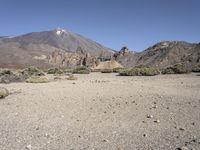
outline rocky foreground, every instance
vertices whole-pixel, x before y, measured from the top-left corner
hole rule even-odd
[[[22,83],[0,84],[0,86],[9,89],[10,95],[3,99],[0,99],[0,150],[21,150],[25,149],[32,150],[76,150],[91,149],[100,150],[104,149],[115,150],[192,150],[200,150],[200,76],[194,73],[182,75],[161,75],[149,77],[124,77],[113,74],[92,73],[87,75],[75,75],[79,80],[57,80],[52,82],[35,84],[31,83]],[[55,78],[48,74],[47,78]]]

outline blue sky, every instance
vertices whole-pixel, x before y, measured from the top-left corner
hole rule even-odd
[[[113,49],[118,50],[123,46],[127,46],[130,49],[140,51],[160,41],[167,40],[182,40],[190,42],[200,42],[200,0],[0,0],[0,36],[9,35],[18,35],[34,31],[50,30],[59,27],[64,28],[73,32],[78,33],[102,44]]]

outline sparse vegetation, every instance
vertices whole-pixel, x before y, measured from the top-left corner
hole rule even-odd
[[[162,74],[180,74],[189,73],[190,72],[184,64],[175,64],[174,66],[168,67],[162,70]]]
[[[45,77],[36,76],[32,76],[25,81],[28,83],[46,83],[50,81]]]
[[[73,69],[64,69],[64,73],[72,73],[73,71]]]
[[[0,76],[7,75],[9,75],[13,74],[13,71],[12,71],[8,69],[1,69],[0,72]]]
[[[159,70],[155,68],[139,67],[141,68],[135,67],[131,69],[127,69],[120,72],[119,75],[124,76],[152,76],[157,75],[159,74]]]
[[[104,69],[100,71],[102,72],[100,73],[113,73],[113,69]]]
[[[6,88],[0,87],[0,99],[7,97],[9,94],[9,92]]]
[[[192,68],[192,72],[200,72],[200,64],[198,65],[197,65]]]
[[[0,70],[0,83],[4,83],[19,82],[23,82],[28,78],[31,76],[43,76],[45,75],[44,72],[35,67],[28,67],[30,68],[26,68],[22,70],[16,70],[8,69],[4,69]]]
[[[21,72],[23,75],[27,75],[28,77],[33,76],[44,76],[45,75],[43,71],[37,68],[32,66],[33,67],[26,68],[21,71]]]
[[[73,70],[73,74],[89,74],[91,72],[89,68],[84,67],[81,67],[77,68]]]
[[[0,71],[0,83],[5,83],[18,82],[22,82],[26,80],[27,78],[27,76],[22,74],[20,71],[16,71],[8,69],[3,69],[1,70]]]
[[[63,74],[64,73],[63,70],[62,70],[58,68],[52,68],[47,70],[47,74]]]
[[[119,73],[127,68],[115,68],[114,67],[113,72],[118,73]]]
[[[72,73],[71,75],[68,75],[70,76],[65,79],[69,80],[77,80],[77,76],[76,78]]]
[[[91,72],[101,72],[101,69],[92,69]]]

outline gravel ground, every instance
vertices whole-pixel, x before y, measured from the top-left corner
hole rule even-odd
[[[101,150],[188,150],[200,150],[200,78],[197,74],[177,75],[162,75],[151,77],[122,77],[115,74],[92,73],[88,75],[77,75],[78,80],[74,81],[64,80],[38,84],[24,83],[1,84],[0,87],[6,87],[12,94],[4,99],[0,99],[0,150]]]

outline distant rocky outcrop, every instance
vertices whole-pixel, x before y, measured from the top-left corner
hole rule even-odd
[[[154,67],[163,68],[179,63],[185,64],[186,66],[190,67],[200,63],[200,46],[199,44],[191,43],[180,41],[163,41],[152,46],[141,52],[136,53],[130,53],[126,55],[122,55],[118,56],[115,60],[122,64],[123,66],[130,67],[142,65],[147,66]]]
[[[118,52],[117,52],[112,56],[116,59],[123,56],[125,56],[130,53],[129,49],[125,46],[126,47],[122,47],[122,49]]]

